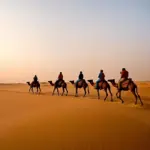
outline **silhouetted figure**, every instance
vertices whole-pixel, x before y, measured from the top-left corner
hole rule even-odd
[[[58,79],[55,84],[57,85],[61,80],[63,83],[63,75],[61,71],[59,75],[58,74]]]
[[[82,80],[84,79],[84,76],[81,70],[80,73],[78,77],[78,81],[77,79],[76,84]]]
[[[98,80],[96,82],[96,88],[95,86],[96,90],[98,87],[98,83],[105,80],[105,73],[104,75],[103,70],[100,70],[100,72],[98,76]]]
[[[34,83],[37,83],[38,82],[38,78],[36,74],[33,79]]]
[[[118,90],[122,89],[121,88],[121,83],[126,80],[127,80],[129,75],[128,71],[124,68],[123,67],[121,73],[120,71],[121,77],[118,83]]]

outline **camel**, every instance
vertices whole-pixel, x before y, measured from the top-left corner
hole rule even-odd
[[[121,84],[121,88],[119,91],[118,86],[118,85],[115,81],[115,79],[111,79],[107,81],[111,82],[112,85],[118,89],[117,93],[116,94],[117,98],[119,98],[122,102],[123,103],[124,103],[123,99],[121,97],[121,91],[129,91],[130,90],[134,96],[136,101],[135,100],[135,104],[137,104],[137,100],[139,99],[142,106],[143,104],[143,103],[139,94],[138,93],[138,89],[137,85],[133,82],[131,78],[129,79],[128,79],[122,82]],[[118,95],[119,93],[119,97]]]
[[[33,94],[34,92],[33,88],[37,88],[37,94],[39,89],[41,93],[40,83],[38,82],[34,83],[36,82],[29,83],[31,82],[27,82],[27,83],[30,87],[29,91],[30,93],[31,89]]]
[[[63,91],[61,95],[63,96],[66,89],[66,97],[68,94],[67,85],[65,81],[61,82],[62,83],[58,82],[58,85],[56,82],[55,85],[52,81],[48,81],[52,87],[53,85],[54,87],[54,89],[52,94],[53,96],[56,89],[57,89],[57,92],[59,96],[59,92],[58,88],[61,88],[61,86]]]
[[[107,81],[103,81],[98,83],[97,91],[98,95],[98,99],[100,99],[100,90],[104,89],[102,90],[104,90],[106,94],[106,98],[105,96],[104,101],[107,99],[108,95],[107,89],[108,90],[111,96],[111,101],[113,101],[112,94],[110,86]],[[92,86],[96,86],[96,83],[93,82],[93,80],[88,80],[88,81]]]
[[[74,80],[71,80],[70,83],[74,85],[74,83],[75,85],[76,91],[75,97],[76,96],[77,98],[78,94],[78,88],[83,88],[84,90],[84,96],[82,97],[85,97],[87,93],[86,88],[88,88],[88,95],[90,92],[89,91],[89,87],[85,80],[82,80],[80,81],[76,84],[74,82]]]

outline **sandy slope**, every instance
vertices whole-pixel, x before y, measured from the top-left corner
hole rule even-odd
[[[138,82],[139,90],[144,102],[144,107],[134,106],[134,97],[128,92],[122,94],[125,101],[123,105],[116,98],[114,103],[109,102],[110,97],[105,103],[102,99],[104,98],[104,92],[101,92],[101,100],[97,100],[96,91],[90,87],[91,95],[85,98],[81,96],[77,98],[73,96],[74,94],[74,88],[69,84],[69,97],[51,96],[52,88],[47,85],[42,85],[42,94],[38,95],[28,94],[28,85],[0,85],[0,150],[135,150],[150,150],[150,83]],[[80,95],[84,94],[82,90],[80,90]],[[112,88],[114,95],[116,89]]]

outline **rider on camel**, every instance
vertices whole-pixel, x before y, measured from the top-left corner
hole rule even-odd
[[[78,81],[77,79],[76,84],[80,81],[83,80],[84,76],[81,70],[80,73],[78,77]]]
[[[61,71],[58,77],[58,80],[57,79],[56,84],[60,82],[59,81],[63,81],[63,75]]]
[[[104,75],[103,70],[100,70],[100,72],[98,76],[98,80],[96,82],[96,90],[98,87],[98,83],[105,80],[105,73]]]
[[[121,78],[118,83],[118,90],[122,89],[121,88],[121,83],[126,80],[127,80],[129,75],[128,71],[124,68],[123,67],[121,73],[120,71],[121,77]]]
[[[33,79],[34,83],[37,83],[38,82],[38,78],[36,74]]]

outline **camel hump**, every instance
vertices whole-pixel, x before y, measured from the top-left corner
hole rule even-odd
[[[83,79],[81,80],[77,83],[79,87],[82,87],[83,85],[87,85],[86,81],[87,80]]]
[[[59,80],[61,81],[56,81],[54,85],[57,87],[62,87],[65,82],[64,80]]]
[[[33,81],[32,84],[35,85],[40,85],[39,81]]]
[[[101,84],[106,83],[108,82],[105,80],[103,80],[99,82],[99,85],[103,85]]]
[[[100,81],[99,80],[98,85],[101,89],[104,83],[106,84],[109,83],[105,80],[101,80],[103,81]],[[95,86],[96,88],[96,85]]]
[[[86,79],[83,79],[78,82],[78,83],[82,84],[87,82],[84,80]]]

